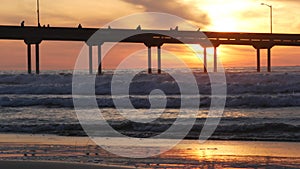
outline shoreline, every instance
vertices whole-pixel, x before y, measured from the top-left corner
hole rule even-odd
[[[50,134],[52,133],[47,134],[39,133],[35,134],[29,133],[0,133],[0,144],[4,143],[6,143],[1,141],[3,137],[10,139],[18,137],[24,137],[27,141],[30,137],[34,138],[35,137],[39,139],[44,137],[48,139],[50,138],[51,139],[46,142],[50,141],[50,143],[55,144],[55,141],[51,142],[50,140],[53,138],[63,138],[57,140],[63,141],[70,140],[67,138],[73,139],[75,138],[82,141],[86,141],[90,140],[89,136],[85,135],[68,135]],[[236,139],[234,138],[230,139],[214,138],[210,138],[206,141],[214,141],[231,142],[229,141],[236,142],[269,142],[288,143],[300,143],[300,141],[296,140],[292,140],[268,139],[261,139],[257,138],[253,139],[246,139],[248,138],[242,139]],[[181,140],[185,141],[199,141],[199,137],[192,137],[187,136]],[[177,138],[162,138],[160,139],[167,140],[177,140]],[[107,138],[115,138],[117,139],[119,137],[113,137],[107,136]],[[70,143],[69,141],[64,144],[68,144]],[[139,138],[142,139],[149,139],[147,138]],[[13,139],[12,142],[8,142],[10,143],[14,143]]]
[[[87,137],[62,136],[60,136],[49,134],[16,134],[12,133],[6,134],[0,133],[0,147],[6,144],[17,145],[15,144],[22,145],[53,145],[76,146],[98,146],[91,138]],[[196,147],[215,145],[228,145],[232,146],[237,145],[251,145],[258,144],[263,146],[257,147],[261,149],[264,146],[268,148],[267,144],[279,145],[278,150],[280,150],[280,146],[287,145],[296,145],[300,150],[300,142],[295,142],[273,141],[258,141],[236,140],[207,140],[203,144],[201,140],[192,140],[184,139],[179,142],[174,148],[179,149],[183,147],[185,148],[189,146],[198,146]],[[104,144],[121,143],[115,146],[126,146],[126,144],[121,144],[124,140],[123,138],[111,137],[107,137],[102,140],[108,140],[102,144]],[[162,143],[158,145],[149,143],[148,147],[154,146],[163,147],[166,145],[162,142],[166,142],[167,145],[169,140],[174,140],[172,139],[159,139]],[[300,157],[299,153],[295,154],[294,153],[294,157]],[[281,150],[285,149],[284,146]],[[132,144],[127,144],[130,145]]]
[[[282,142],[241,141],[215,141],[209,140],[204,143],[193,140],[183,140],[176,146],[160,155],[151,157],[138,159],[122,157],[112,154],[101,147],[104,145],[112,145],[117,148],[130,154],[139,153],[138,150],[144,151],[151,150],[158,148],[166,148],[168,139],[161,139],[161,144],[150,144],[146,146],[134,147],[123,140],[119,138],[109,138],[103,139],[103,145],[98,146],[87,137],[69,137],[52,135],[0,134],[0,160],[0,166],[15,165],[7,162],[7,164],[1,163],[1,161],[20,161],[14,164],[21,164],[24,162],[39,162],[49,166],[55,163],[69,163],[74,166],[92,164],[99,168],[107,166],[114,167],[129,167],[148,168],[151,166],[171,166],[175,167],[179,165],[198,166],[205,166],[208,164],[213,164],[221,167],[226,164],[226,166],[249,166],[250,164],[254,166],[265,166],[269,164],[279,168],[291,165],[294,166],[300,166],[300,155],[298,151],[300,148],[300,143]]]

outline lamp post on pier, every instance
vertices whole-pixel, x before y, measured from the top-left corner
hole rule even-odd
[[[266,6],[270,8],[270,29],[272,35],[273,32],[273,9],[272,5],[266,4],[267,3],[262,3],[260,4]]]
[[[38,27],[40,27],[41,26],[40,21],[40,5],[39,0],[37,0],[37,19]]]

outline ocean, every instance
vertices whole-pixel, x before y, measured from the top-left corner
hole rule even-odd
[[[227,93],[224,113],[217,117],[208,117],[211,100],[211,89],[209,76],[197,70],[193,72],[199,89],[200,99],[200,105],[198,110],[191,110],[185,109],[181,116],[180,123],[175,124],[183,127],[190,124],[190,118],[196,118],[192,128],[184,138],[197,140],[207,118],[222,118],[210,140],[217,140],[279,141],[300,142],[300,67],[274,67],[272,73],[256,73],[254,68],[230,68],[226,70],[226,77]],[[74,108],[72,92],[72,71],[45,71],[38,75],[29,75],[24,72],[14,72],[4,71],[0,72],[0,133],[53,134],[67,136],[87,136],[80,124]],[[131,137],[146,138],[158,135],[172,126],[180,111],[181,94],[173,78],[166,74],[159,75],[155,74],[148,74],[143,72],[136,76],[130,85],[129,97],[134,109],[124,108],[122,112],[129,115],[140,121],[151,121],[147,123],[138,123],[128,119],[121,115],[115,105],[111,95],[111,81],[113,77],[112,71],[108,71],[103,75],[97,76],[95,86],[96,101],[105,118],[114,129],[123,134]],[[166,100],[166,108],[150,108],[152,100],[161,100],[160,95],[152,95],[149,101],[149,93],[155,89],[159,89],[165,92]],[[176,69],[169,69],[173,72],[184,76],[186,72]],[[128,94],[120,92],[116,99],[128,98]],[[181,137],[174,132],[166,138],[176,139]],[[188,97],[191,101],[198,98],[191,93]],[[121,74],[131,74],[132,70],[123,70]],[[186,82],[187,87],[190,82]]]

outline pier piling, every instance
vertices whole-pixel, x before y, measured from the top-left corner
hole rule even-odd
[[[217,64],[217,47],[214,47],[214,72],[217,72],[218,69]]]
[[[267,54],[268,52],[267,61],[267,71],[270,72],[271,72],[271,48],[266,49],[268,50]]]
[[[102,45],[98,45],[98,75],[101,75],[102,73]]]
[[[31,64],[31,44],[27,44],[27,66],[28,74],[31,74],[32,73]]]
[[[158,65],[157,64],[158,68],[158,74],[161,74],[161,46],[158,46],[157,49],[157,53],[158,51],[157,55]]]
[[[93,74],[93,57],[92,59],[93,55],[93,46],[91,45],[89,45],[89,74]]]
[[[206,47],[202,48],[204,49],[204,61],[203,59],[204,65],[204,73],[207,73],[207,48]]]
[[[152,56],[151,51],[151,46],[148,46],[148,73],[151,74],[152,72],[152,63],[151,65],[152,61],[151,54]]]
[[[259,48],[255,49],[257,50],[257,72],[260,72],[261,71],[260,64],[260,49]]]
[[[36,54],[36,74],[39,74],[40,73],[40,69],[39,56],[39,44],[38,42],[35,46],[36,52],[35,56]]]

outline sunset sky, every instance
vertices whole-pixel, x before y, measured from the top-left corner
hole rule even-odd
[[[266,33],[270,32],[270,23],[269,7],[260,5],[263,2],[272,5],[274,14],[273,33],[300,33],[300,4],[299,0],[163,0],[159,1],[155,0],[81,0],[61,0],[57,1],[49,0],[40,0],[41,24],[49,24],[52,26],[75,27],[80,23],[85,27],[94,27],[98,28],[118,18],[132,14],[143,12],[160,12],[167,13],[181,17],[205,31],[247,32],[259,32]],[[43,42],[41,45],[41,70],[58,69],[72,69],[79,53],[84,44],[79,42]],[[0,7],[0,25],[19,25],[23,19],[26,25],[36,25],[36,0],[1,0],[2,4]],[[23,41],[11,41],[1,40],[0,45],[0,70],[26,70],[26,47]],[[249,46],[220,46],[218,49],[218,55],[225,67],[255,66],[256,62],[256,53],[253,47]],[[278,66],[291,66],[300,65],[300,47],[274,47],[272,50],[272,64]],[[135,52],[136,49],[147,49],[142,45],[129,45],[120,45],[115,51],[111,51],[113,59],[104,60],[104,67],[109,68],[113,68],[128,54]],[[194,56],[190,56],[183,47],[175,45],[165,45],[164,48],[174,52],[194,67],[198,65],[202,68],[201,64],[196,62]],[[163,66],[171,67],[177,63],[172,63],[172,59],[163,55]],[[262,51],[262,66],[266,65],[266,52]],[[122,28],[136,28],[137,24],[129,23]],[[176,25],[170,25],[164,24],[159,28],[168,29]],[[144,57],[138,59],[146,65],[147,61],[146,52]],[[155,66],[155,58],[153,61]]]

